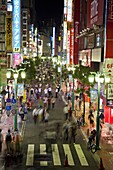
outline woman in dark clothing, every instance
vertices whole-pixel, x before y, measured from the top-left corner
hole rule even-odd
[[[90,125],[90,128],[91,130],[94,125],[94,116],[92,112],[91,111],[88,117]]]

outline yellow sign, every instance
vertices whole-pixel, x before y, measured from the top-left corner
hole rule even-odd
[[[11,16],[7,16],[6,19],[6,48],[7,52],[11,52],[12,50],[12,17]]]
[[[26,90],[24,90],[23,98],[23,102],[26,102]]]
[[[15,52],[20,52],[20,48],[15,48],[14,47],[13,52],[17,53]]]

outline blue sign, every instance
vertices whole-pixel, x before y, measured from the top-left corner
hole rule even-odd
[[[11,101],[10,97],[9,99],[8,97],[7,102],[10,103]]]
[[[6,110],[9,111],[11,110],[11,106],[6,106]]]
[[[13,98],[12,101],[13,105],[14,104],[16,103],[16,99]]]
[[[20,19],[20,0],[13,0],[13,52],[20,52],[20,34],[21,36],[20,29],[20,24],[21,26]]]

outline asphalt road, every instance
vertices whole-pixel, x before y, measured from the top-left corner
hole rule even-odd
[[[64,104],[62,100],[57,99],[55,106],[55,108],[50,110],[50,115],[48,124],[42,123],[37,122],[37,124],[34,124],[33,118],[32,116],[32,112],[29,112],[27,121],[25,123],[26,125],[24,131],[24,135],[22,145],[23,156],[22,161],[23,162],[17,163],[5,169],[8,170],[46,170],[44,169],[53,170],[60,170],[64,168],[64,169],[73,170],[77,169],[78,170],[98,170],[98,168],[92,153],[86,149],[86,143],[83,135],[80,129],[79,131],[78,129],[75,144],[71,143],[66,142],[62,140],[61,135],[59,135],[58,139],[54,141],[52,141],[58,149],[60,157],[61,165],[57,166],[54,165],[53,155],[54,151],[51,150],[51,146],[49,149],[48,147],[50,146],[47,141],[44,137],[47,131],[52,131],[52,132],[56,130],[56,125],[58,121],[60,124],[60,129],[62,132],[62,126],[64,122],[64,115],[63,110]],[[28,146],[31,145],[34,147],[34,153],[33,157],[34,161],[32,166],[26,166],[26,161],[28,153]],[[74,164],[67,167],[64,166],[65,154],[65,150],[68,150],[68,164],[71,156],[73,156],[72,157]],[[44,156],[44,155],[40,157],[40,145],[42,144],[48,148],[47,156]],[[75,145],[80,147],[82,152],[83,152],[82,158],[78,157],[82,154],[81,153],[79,154],[79,149],[78,151],[76,147],[75,149]],[[40,165],[40,161],[47,161],[47,166],[42,166]],[[82,165],[83,161],[83,156],[86,161],[88,165],[86,166]],[[82,163],[79,161],[82,160]]]

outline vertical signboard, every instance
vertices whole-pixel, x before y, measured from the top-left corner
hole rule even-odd
[[[17,96],[23,96],[24,92],[24,84],[18,84],[17,91]]]
[[[107,93],[107,106],[109,106],[113,107],[113,84],[111,83],[108,84]]]
[[[74,64],[73,63],[74,49],[74,28],[71,28],[70,31],[70,65]]]
[[[53,32],[52,45],[52,56],[56,55],[55,54],[55,27],[53,27]]]
[[[79,39],[77,37],[79,33],[79,29],[80,17],[80,1],[78,0],[76,2],[75,0],[74,7],[74,61],[73,61],[75,65],[78,64],[78,53],[79,49],[78,51]]]
[[[103,25],[103,18],[104,14],[103,16],[104,10],[104,0],[88,0],[87,3],[87,17],[88,15],[87,20],[87,26],[88,28],[92,28],[93,26],[93,24],[102,25]]]
[[[20,0],[13,0],[13,52],[15,53],[16,52],[20,52],[20,35],[21,37],[20,30],[20,24],[21,26],[20,17]]]
[[[107,23],[106,28],[106,51],[105,58],[113,58],[113,50],[111,50],[113,47],[113,0],[109,0],[108,3],[108,12],[107,21],[106,25]]]
[[[70,30],[68,30],[67,35],[68,35],[67,38],[67,64],[70,64]]]
[[[72,0],[68,0],[67,13],[67,22],[72,22]]]
[[[6,19],[6,48],[7,52],[11,52],[12,50],[12,17],[11,16],[7,16]]]

